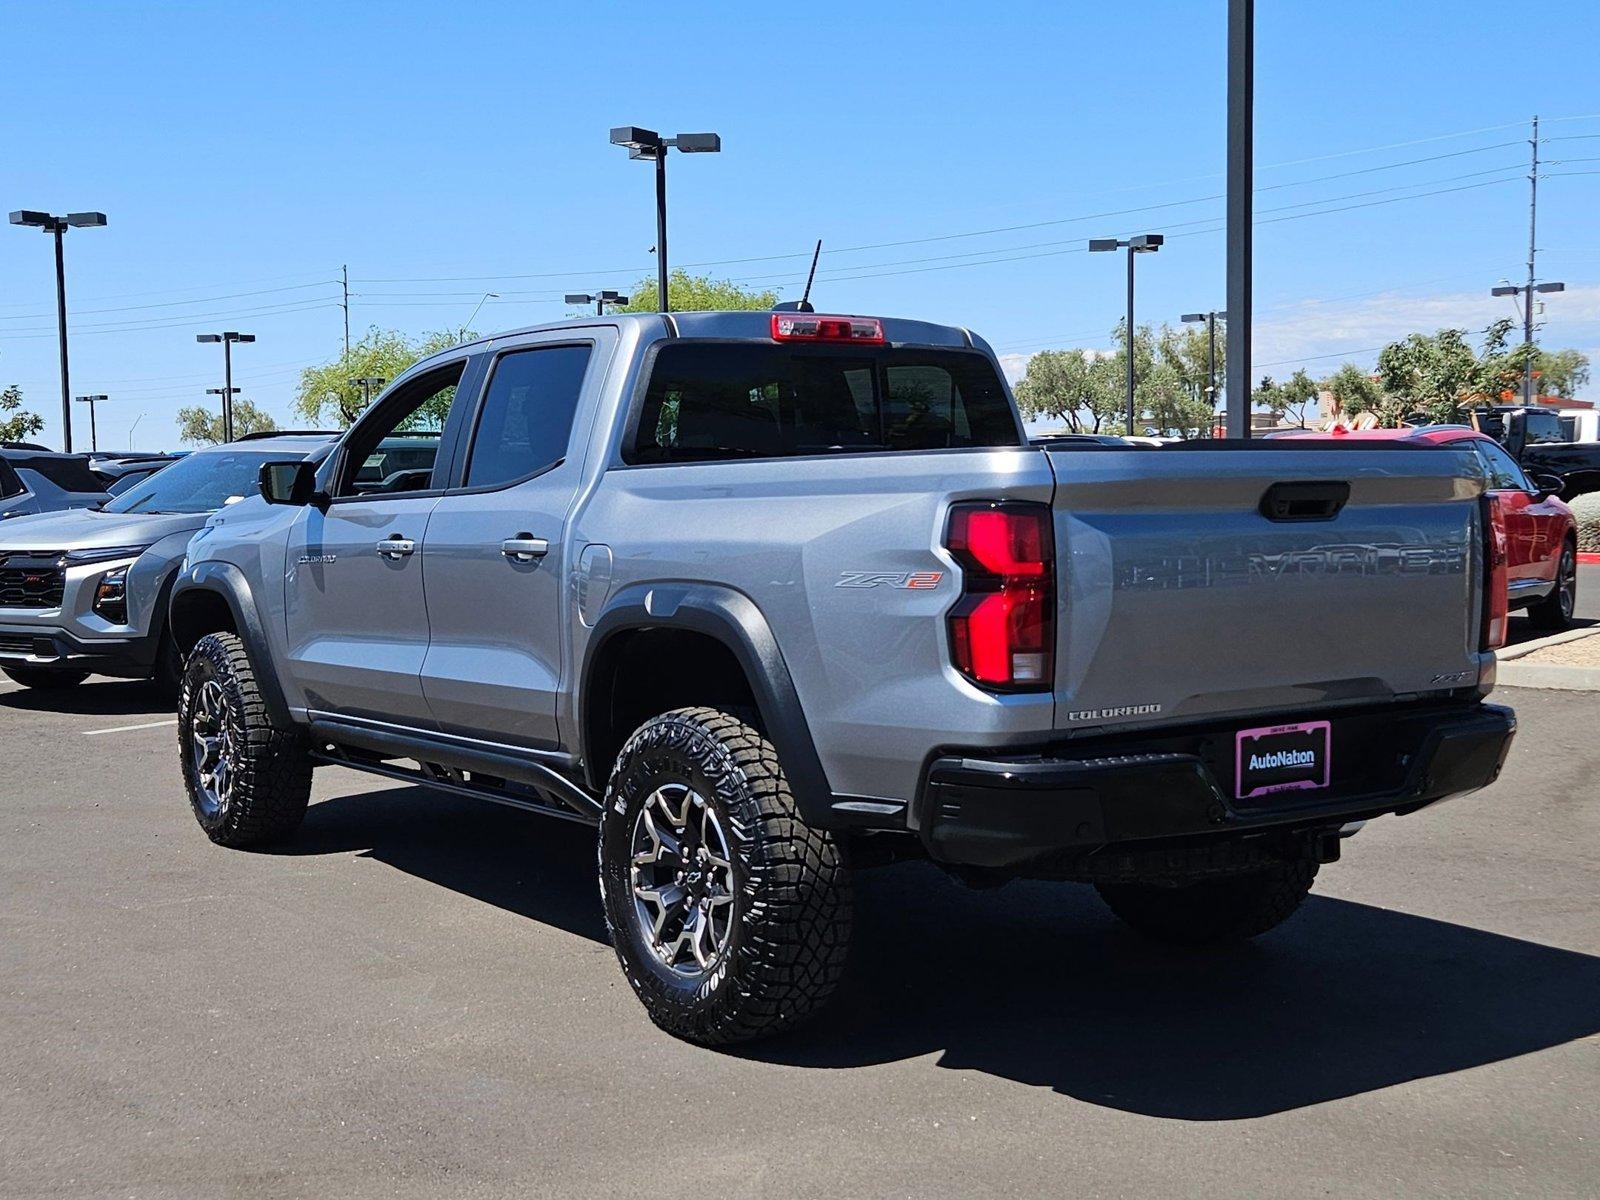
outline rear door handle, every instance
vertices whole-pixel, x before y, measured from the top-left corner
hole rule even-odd
[[[396,561],[413,553],[415,549],[415,542],[399,535],[393,535],[377,543],[377,550],[380,555]]]
[[[545,556],[549,549],[548,539],[535,537],[529,534],[523,533],[503,541],[501,551],[504,556],[516,562],[529,563]]]

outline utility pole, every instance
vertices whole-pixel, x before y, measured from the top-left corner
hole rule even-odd
[[[1226,310],[1229,316],[1229,341],[1226,368],[1226,435],[1231,438],[1250,438],[1250,374],[1252,365],[1253,179],[1253,60],[1254,0],[1228,0],[1226,219]]]
[[[1537,189],[1539,157],[1539,118],[1534,114],[1531,129],[1530,212],[1528,267],[1524,304],[1525,365],[1523,404],[1530,405],[1534,403],[1533,328],[1533,299],[1535,288],[1536,252]]]
[[[348,267],[345,265],[341,267],[343,299],[342,303],[344,327],[344,347],[345,355],[348,356],[350,349],[349,302],[349,290]]]
[[[1534,341],[1534,294],[1550,294],[1564,291],[1564,283],[1555,281],[1536,283],[1536,253],[1537,187],[1539,163],[1539,119],[1536,114],[1532,119],[1531,149],[1529,243],[1526,285],[1518,286],[1508,282],[1491,288],[1491,295],[1497,297],[1522,296],[1523,312],[1525,364],[1523,383],[1523,404],[1532,406],[1535,402],[1534,375],[1535,346]]]

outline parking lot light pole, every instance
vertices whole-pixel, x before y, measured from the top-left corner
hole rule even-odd
[[[607,305],[621,306],[630,303],[630,298],[610,289],[591,294],[566,294],[563,301],[569,305],[580,305],[595,304],[595,315],[604,316]]]
[[[96,407],[97,403],[106,401],[110,398],[104,394],[78,396],[74,398],[79,402],[88,404],[91,422],[91,452],[97,451],[97,436]]]
[[[61,399],[63,428],[63,451],[70,453],[72,449],[71,430],[72,419],[64,272],[64,233],[68,227],[81,228],[104,227],[107,223],[105,213],[81,212],[58,216],[35,210],[17,210],[9,213],[9,222],[14,225],[36,227],[54,236]]]
[[[233,397],[240,390],[233,387],[231,377],[231,348],[234,343],[252,343],[256,341],[256,335],[228,331],[218,334],[202,334],[195,336],[198,343],[221,343],[224,348],[224,359],[225,379],[222,394],[223,442],[231,442],[234,436]],[[208,389],[208,394],[217,394],[215,389]]]
[[[1524,342],[1526,350],[1523,389],[1523,402],[1527,405],[1534,404],[1534,329],[1533,298],[1535,294],[1547,294],[1563,292],[1565,288],[1564,282],[1535,283],[1530,279],[1529,284],[1520,286],[1506,284],[1493,287],[1490,294],[1495,297],[1519,296],[1523,297],[1524,317]]]
[[[363,410],[370,405],[373,393],[380,391],[387,381],[384,377],[367,376],[350,379],[351,384],[361,387],[363,395]]]
[[[720,135],[713,133],[680,134],[672,138],[664,138],[654,131],[637,127],[615,127],[610,130],[610,144],[627,147],[630,159],[652,160],[655,164],[656,216],[657,220],[658,311],[669,312],[666,197],[666,159],[669,149],[675,148],[684,153],[718,153],[721,149]]]
[[[1141,234],[1126,240],[1111,238],[1090,239],[1088,248],[1092,253],[1127,249],[1127,305],[1125,335],[1127,408],[1126,433],[1131,437],[1135,432],[1135,395],[1136,377],[1134,358],[1135,273],[1134,258],[1136,254],[1157,252],[1164,243],[1164,234]]]
[[[1217,400],[1216,359],[1216,324],[1219,320],[1226,321],[1226,311],[1212,310],[1207,312],[1183,314],[1180,320],[1184,323],[1194,323],[1205,322],[1207,326],[1208,340],[1207,373],[1208,382],[1207,391],[1207,399],[1212,405],[1215,414]]]

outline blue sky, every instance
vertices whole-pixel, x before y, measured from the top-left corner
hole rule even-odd
[[[914,316],[969,325],[991,339],[1013,370],[1039,348],[1105,344],[1123,303],[1121,261],[1082,252],[1087,237],[1164,230],[1169,245],[1139,265],[1141,322],[1224,304],[1221,174],[1224,165],[1225,3],[756,5],[498,4],[19,4],[2,8],[9,54],[0,92],[9,114],[1,207],[106,211],[109,228],[68,233],[74,393],[109,393],[99,424],[105,444],[173,445],[175,411],[220,383],[219,352],[193,335],[230,327],[259,335],[236,353],[236,384],[285,422],[298,371],[340,349],[339,266],[350,266],[353,327],[457,328],[487,290],[500,293],[475,324],[481,332],[564,316],[560,292],[629,285],[652,270],[651,172],[606,143],[610,125],[722,133],[725,153],[671,161],[671,261],[798,295],[813,239],[826,241],[815,299],[823,309]],[[1540,189],[1541,276],[1569,284],[1549,305],[1544,340],[1600,355],[1600,86],[1594,69],[1600,14],[1594,6],[1351,2],[1325,6],[1260,0],[1257,20],[1257,218],[1256,251],[1256,374],[1330,369],[1414,328],[1479,327],[1510,308],[1487,288],[1526,269],[1526,118],[1539,111],[1555,164]],[[44,234],[0,229],[0,383],[18,382],[58,439],[52,264]]]

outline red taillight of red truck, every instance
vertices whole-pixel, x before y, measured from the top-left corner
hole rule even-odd
[[[1484,568],[1480,649],[1487,651],[1500,648],[1506,642],[1508,619],[1508,547],[1505,517],[1498,497],[1488,493],[1482,499],[1484,542]]]
[[[1048,506],[1025,502],[960,503],[951,509],[945,545],[963,569],[963,594],[948,616],[953,663],[968,678],[987,689],[1011,691],[1049,690],[1054,676],[1054,563],[1052,521]]]

